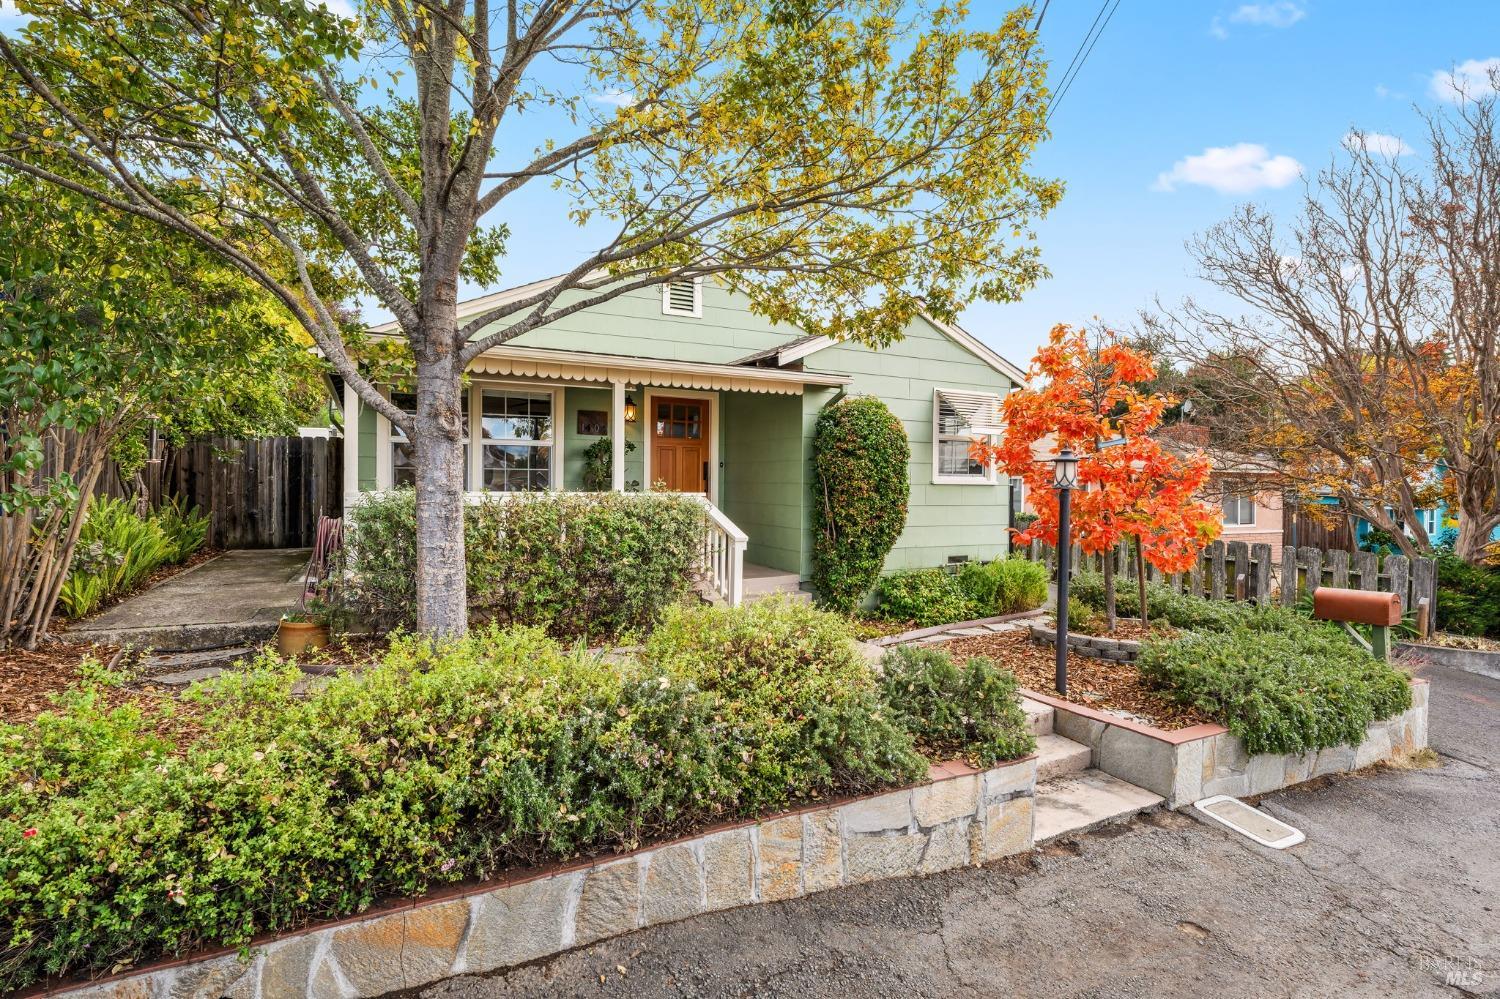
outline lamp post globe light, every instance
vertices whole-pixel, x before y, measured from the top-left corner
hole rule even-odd
[[[1078,484],[1079,457],[1069,448],[1063,447],[1053,459],[1054,471],[1053,484],[1059,495],[1058,534],[1058,576],[1057,581],[1055,686],[1059,695],[1067,696],[1067,666],[1069,617],[1068,610],[1071,564],[1071,493]]]

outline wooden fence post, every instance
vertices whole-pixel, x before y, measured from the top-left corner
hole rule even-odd
[[[1272,549],[1268,543],[1258,543],[1251,546],[1251,557],[1253,577],[1253,595],[1258,606],[1269,606],[1271,597],[1271,575]]]
[[[1323,550],[1310,547],[1299,548],[1300,559],[1304,563],[1306,570],[1306,590],[1310,595],[1323,585],[1322,578]]]
[[[1390,582],[1390,591],[1398,596],[1403,613],[1411,607],[1409,588],[1410,576],[1410,561],[1405,555],[1391,555],[1386,558],[1385,566]]]
[[[1283,548],[1282,559],[1281,602],[1283,606],[1288,607],[1295,605],[1298,595],[1298,558],[1296,549],[1288,545]]]
[[[1359,588],[1366,590],[1377,590],[1379,572],[1378,559],[1375,553],[1366,551],[1357,551],[1352,553],[1351,560],[1354,573],[1359,577]]]
[[[1340,550],[1329,551],[1330,586],[1337,588],[1348,588],[1349,582],[1349,575],[1350,557],[1349,552]]]
[[[1413,606],[1425,607],[1426,613],[1425,622],[1426,630],[1420,633],[1423,638],[1431,634],[1435,626],[1436,582],[1436,561],[1430,558],[1418,558],[1412,565],[1412,591]]]
[[[1210,567],[1210,594],[1213,600],[1222,600],[1225,596],[1226,573],[1225,558],[1225,546],[1223,541],[1214,541],[1209,545]]]

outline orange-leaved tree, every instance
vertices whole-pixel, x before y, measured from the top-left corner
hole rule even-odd
[[[1144,392],[1138,387],[1155,376],[1150,357],[1121,343],[1115,333],[1102,329],[1092,338],[1083,330],[1059,324],[1034,358],[1030,376],[1035,386],[1013,392],[1004,400],[1005,432],[998,444],[976,440],[972,456],[1023,478],[1039,518],[1015,539],[1021,544],[1037,539],[1058,545],[1058,495],[1054,488],[1050,448],[1045,455],[1036,454],[1038,442],[1050,440],[1056,449],[1069,448],[1082,456],[1072,507],[1072,540],[1089,554],[1112,552],[1122,539],[1135,538],[1142,622],[1147,620],[1144,567],[1147,561],[1165,573],[1190,570],[1204,547],[1219,535],[1221,524],[1219,510],[1199,498],[1212,469],[1207,456],[1178,457],[1151,435],[1174,400],[1165,394]],[[1114,559],[1105,557],[1106,616],[1111,630],[1114,625]]]

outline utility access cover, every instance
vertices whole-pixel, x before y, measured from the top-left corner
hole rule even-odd
[[[1195,808],[1213,820],[1228,827],[1262,845],[1276,849],[1285,849],[1303,842],[1306,836],[1300,831],[1236,798],[1225,795],[1217,795],[1195,802]]]

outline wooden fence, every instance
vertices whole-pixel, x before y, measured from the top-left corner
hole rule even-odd
[[[315,541],[319,516],[341,516],[342,498],[342,440],[335,438],[280,437],[250,440],[208,439],[172,451],[163,463],[162,491],[211,512],[210,545],[225,548],[283,548],[310,547]]]
[[[143,499],[152,507],[168,499],[178,499],[211,514],[207,545],[220,548],[310,548],[315,541],[319,515],[340,517],[342,502],[342,439],[333,438],[280,437],[244,440],[216,437],[197,440],[179,448],[169,448],[161,460],[147,462],[137,473],[124,477],[112,461],[101,476],[94,494]]]
[[[1147,580],[1160,582],[1179,592],[1207,598],[1250,601],[1264,606],[1277,601],[1286,606],[1293,606],[1301,595],[1323,586],[1372,590],[1397,594],[1404,612],[1416,609],[1422,600],[1427,600],[1429,628],[1435,626],[1437,614],[1435,559],[1389,555],[1382,560],[1371,552],[1284,547],[1279,565],[1273,564],[1271,545],[1215,541],[1204,550],[1196,566],[1188,572],[1165,574],[1147,564]],[[1120,579],[1135,579],[1135,563],[1128,547],[1122,544],[1112,552]],[[1022,554],[1034,561],[1044,561],[1056,571],[1056,551],[1037,540]],[[1072,555],[1074,567],[1103,571],[1103,555],[1085,553],[1075,544]]]

